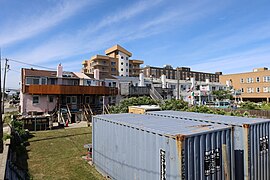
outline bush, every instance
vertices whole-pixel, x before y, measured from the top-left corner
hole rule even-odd
[[[188,103],[182,100],[170,99],[172,100],[165,100],[165,103],[163,104],[161,104],[161,109],[164,110],[175,110],[173,111],[181,110],[186,111],[188,108]]]
[[[260,109],[260,106],[255,103],[251,102],[247,101],[249,102],[244,102],[240,104],[240,106],[242,109],[249,110],[256,110]]]
[[[141,96],[143,97],[134,97],[125,99],[121,101],[119,105],[114,106],[110,106],[109,108],[109,112],[112,114],[122,113],[126,113],[128,112],[128,108],[129,106],[146,105],[156,105],[160,103],[160,102],[154,100],[149,97],[145,96]]]

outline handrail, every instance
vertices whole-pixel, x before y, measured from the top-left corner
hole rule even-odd
[[[68,105],[67,104],[67,108],[68,114],[67,112],[68,115],[68,119],[70,123],[71,121],[71,116],[72,116]]]
[[[93,114],[92,110],[89,104],[87,104],[90,112],[91,114],[92,116]]]

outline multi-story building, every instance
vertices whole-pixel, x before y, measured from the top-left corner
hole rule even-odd
[[[241,93],[240,97],[242,101],[249,101],[260,102],[265,101],[269,102],[270,100],[270,70],[267,70],[269,69],[265,67],[263,68],[257,68],[253,69],[253,72],[240,73],[234,74],[229,74],[220,76],[220,82],[229,86],[232,86],[234,90],[237,90],[241,92]]]
[[[116,45],[106,50],[105,53],[107,55],[97,55],[93,56],[90,60],[86,60],[82,62],[83,67],[82,70],[83,73],[88,73],[93,74],[95,69],[99,69],[100,73],[104,75],[107,74],[117,76],[138,76],[141,70],[140,65],[145,63],[141,60],[130,59],[132,55],[132,53],[128,51],[119,45]]]
[[[70,121],[74,122],[82,117],[85,109],[90,107],[102,109],[102,105],[105,104],[112,103],[118,93],[117,85],[118,87],[116,77],[99,75],[98,70],[95,72],[94,76],[81,73],[69,72],[63,71],[63,67],[59,65],[56,71],[52,71],[32,69],[27,69],[23,68],[21,72],[21,77],[20,110],[22,114],[30,114],[33,112],[41,114],[50,114],[54,112],[62,113],[60,110],[64,109],[68,110],[70,117]]]
[[[145,77],[147,77],[160,78],[163,74],[167,76],[165,77],[168,79],[178,79],[177,75],[178,77],[179,75],[179,80],[185,80],[193,78],[195,78],[196,81],[206,81],[206,79],[209,79],[210,82],[219,82],[219,75],[223,74],[220,72],[213,73],[209,73],[201,72],[191,71],[191,69],[187,67],[178,67],[174,69],[171,65],[165,65],[163,68],[159,67],[157,67],[147,66],[143,68],[143,72]]]

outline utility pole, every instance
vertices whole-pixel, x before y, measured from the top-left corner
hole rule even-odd
[[[3,147],[4,149],[3,142],[3,128],[2,113],[2,102],[0,102],[0,153],[3,153]],[[1,53],[1,47],[0,49],[0,101],[2,100],[2,96],[1,83],[2,83],[1,78],[1,72],[2,74],[1,65],[2,61],[1,60],[2,60]]]
[[[4,114],[4,106],[5,92],[6,81],[6,77],[8,66],[7,61],[8,63],[8,59],[5,59],[5,68],[4,73],[3,88],[3,103],[2,101],[3,105],[2,103],[3,109],[2,113]]]

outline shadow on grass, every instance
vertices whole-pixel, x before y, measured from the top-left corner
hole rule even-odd
[[[63,135],[51,137],[47,137],[34,140],[29,140],[30,144],[32,142],[36,142],[40,141],[49,140],[63,138],[77,136],[89,134],[92,134],[90,133],[79,133],[81,134],[77,134]]]

